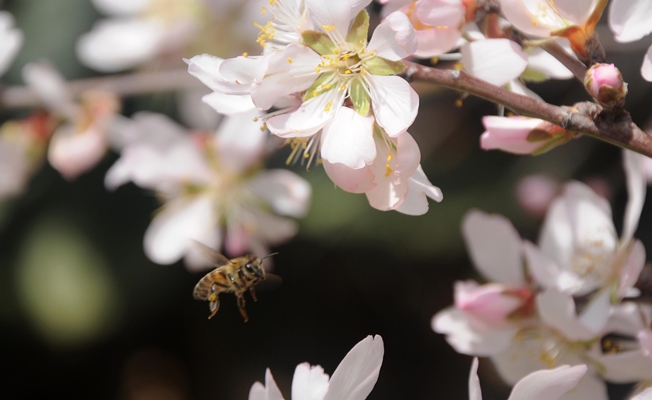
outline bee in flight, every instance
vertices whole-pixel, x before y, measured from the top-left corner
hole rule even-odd
[[[239,310],[244,319],[244,323],[248,321],[248,316],[245,307],[244,293],[249,291],[254,301],[257,301],[254,285],[266,279],[270,274],[266,274],[263,264],[264,259],[278,253],[271,254],[265,257],[261,258],[249,255],[232,259],[227,258],[221,254],[209,248],[205,248],[215,260],[216,268],[201,278],[194,288],[193,295],[194,299],[198,300],[209,301],[210,319],[217,313],[220,304],[218,295],[223,292],[232,293],[236,295]]]

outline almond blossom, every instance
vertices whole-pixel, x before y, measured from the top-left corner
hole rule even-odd
[[[201,268],[210,264],[198,242],[219,251],[222,247],[228,255],[237,256],[249,251],[260,256],[268,254],[268,245],[276,245],[295,235],[297,228],[295,221],[280,216],[302,217],[307,211],[311,190],[309,184],[294,173],[284,170],[259,171],[259,164],[265,150],[265,135],[252,115],[224,118],[216,135],[189,133],[162,115],[143,113],[135,115],[133,122],[123,130],[125,144],[121,157],[107,173],[105,181],[107,188],[112,189],[130,181],[146,189],[155,190],[164,200],[164,204],[153,220],[145,235],[144,242],[145,253],[153,261],[160,264],[171,264],[183,258],[189,268]]]
[[[383,340],[380,335],[367,337],[353,347],[347,354],[338,366],[330,379],[320,366],[312,366],[306,362],[296,367],[292,383],[291,398],[295,400],[364,400],[371,392],[378,378],[384,354]],[[269,369],[267,369],[265,377],[265,385],[257,381],[252,387],[249,394],[249,400],[283,400],[284,398],[275,382]]]
[[[586,365],[579,365],[572,367],[568,365],[564,365],[552,370],[543,370],[534,372],[526,376],[515,385],[509,397],[509,400],[553,400],[560,399],[567,393],[574,389],[587,370]],[[481,390],[477,372],[479,361],[474,357],[469,378],[469,400],[482,400]]]
[[[484,150],[490,150],[497,149],[516,154],[541,154],[569,141],[577,135],[551,123],[539,119],[517,116],[508,117],[486,116],[482,120],[486,130],[481,136],[480,140],[481,146]]]

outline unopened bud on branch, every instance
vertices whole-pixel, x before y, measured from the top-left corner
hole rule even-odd
[[[627,92],[627,84],[623,80],[622,73],[612,64],[596,64],[587,70],[584,83],[587,90],[596,101],[602,106],[608,109],[620,108],[624,106],[624,103]]]

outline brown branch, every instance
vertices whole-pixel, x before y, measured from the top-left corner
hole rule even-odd
[[[564,48],[554,41],[549,41],[539,47],[541,48],[550,54],[559,61],[574,74],[577,79],[584,85],[585,74],[586,76],[587,67],[578,59],[566,52]]]
[[[403,74],[408,80],[419,80],[429,82],[452,89],[465,92],[505,106],[517,114],[530,117],[542,119],[560,126],[567,130],[576,132],[652,157],[652,137],[635,125],[627,113],[614,114],[593,103],[579,103],[572,107],[560,107],[535,99],[514,93],[508,90],[469,75],[462,71],[437,69],[410,62],[404,61],[407,67]]]
[[[89,90],[97,89],[111,91],[121,97],[151,93],[157,93],[205,87],[200,81],[193,77],[184,69],[109,76],[97,78],[83,79],[69,82],[68,87],[74,96],[78,95]],[[28,87],[22,86],[0,88],[0,108],[22,108],[35,107],[42,104],[41,100],[35,91]]]

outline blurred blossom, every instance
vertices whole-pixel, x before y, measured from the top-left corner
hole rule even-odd
[[[561,185],[559,181],[547,175],[536,174],[524,177],[517,182],[515,190],[517,202],[527,212],[537,218],[542,218],[545,214],[551,202],[559,193]]]
[[[570,392],[576,387],[580,380],[586,373],[587,369],[586,365],[579,365],[572,367],[568,365],[564,365],[552,370],[545,370],[533,372],[522,379],[515,385],[508,400],[555,400],[563,398],[565,394]],[[480,384],[477,372],[479,362],[477,358],[474,358],[469,379],[469,400],[482,400]]]
[[[14,28],[14,21],[13,16],[9,13],[4,11],[0,11],[0,77],[7,71],[23,44],[24,38],[21,30]]]
[[[104,156],[110,143],[109,128],[119,110],[120,104],[119,99],[113,93],[101,91],[90,91],[83,93],[78,101],[74,100],[65,80],[56,69],[46,62],[26,64],[23,68],[23,78],[28,85],[35,90],[49,110],[63,121],[56,129],[50,141],[48,151],[48,159],[51,165],[56,169],[67,179],[73,179],[94,167]]]
[[[0,126],[0,200],[20,195],[24,192],[32,175],[42,163],[48,141],[55,125],[55,121],[46,113],[38,113],[22,120],[11,120]]]
[[[306,362],[296,367],[293,379],[291,392],[292,400],[363,400],[367,398],[377,381],[383,359],[384,351],[383,341],[380,335],[367,337],[351,349],[338,366],[330,379],[320,366],[312,366]],[[265,385],[257,381],[252,387],[249,394],[249,400],[280,400],[284,399],[268,368],[265,378]]]
[[[118,160],[107,173],[105,181],[107,188],[112,189],[130,181],[144,188],[156,191],[165,202],[145,234],[144,244],[147,257],[160,264],[170,264],[184,258],[188,268],[200,268],[211,264],[195,241],[217,250],[223,247],[229,255],[236,256],[248,251],[260,256],[268,254],[267,246],[279,244],[296,234],[297,224],[292,220],[278,215],[300,218],[306,214],[311,196],[311,188],[307,182],[290,171],[282,170],[260,171],[267,136],[253,114],[224,118],[216,134],[189,132],[162,115],[150,113],[139,113],[123,131],[125,145]]]

